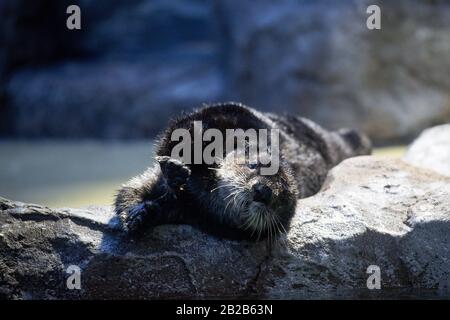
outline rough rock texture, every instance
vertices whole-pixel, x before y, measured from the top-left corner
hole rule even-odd
[[[278,0],[245,1],[239,0],[200,1],[196,0],[135,0],[131,1],[53,0],[35,0],[31,6],[26,0],[8,0],[0,2],[0,84],[0,133],[21,136],[147,137],[159,131],[168,116],[201,103],[222,100],[237,100],[264,110],[285,110],[309,117],[328,127],[359,126],[376,142],[390,142],[415,136],[424,128],[450,120],[450,58],[450,2],[437,0],[344,0],[340,1]],[[82,31],[65,30],[65,7],[69,4],[78,3],[82,10]],[[381,30],[366,29],[367,7],[377,3],[382,9]]]
[[[450,49],[450,3],[442,1],[375,1],[369,0],[359,1],[296,1],[286,0],[273,2],[269,0],[259,1],[255,8],[253,1],[223,1],[228,14],[232,53],[233,87],[243,100],[264,108],[283,108],[294,111],[332,127],[352,126],[357,125],[376,142],[391,141],[402,137],[415,136],[424,128],[450,119],[449,73],[450,69],[450,59],[445,57]],[[381,9],[381,30],[370,30],[366,27],[367,7],[376,3]]]
[[[220,100],[223,85],[218,64],[219,55],[211,20],[211,6],[209,1],[205,2],[186,0],[134,0],[130,1],[90,0],[39,0],[30,5],[25,0],[7,0],[0,5],[0,47],[4,48],[0,53],[0,99],[4,90],[5,104],[0,103],[0,109],[8,118],[0,130],[15,136],[80,137],[124,138],[153,136],[165,123],[169,116],[204,102]],[[65,25],[67,16],[65,8],[70,4],[79,4],[82,14],[82,29],[78,31],[68,31]]]
[[[446,124],[427,129],[410,145],[404,158],[405,161],[413,165],[433,170],[444,175],[450,176],[450,124]]]
[[[332,170],[321,192],[315,196],[299,201],[291,232],[271,250],[263,243],[253,243],[218,240],[189,226],[159,226],[139,240],[131,241],[120,233],[110,208],[54,209],[0,199],[0,297],[21,299],[54,298],[215,298],[241,297],[280,298],[450,298],[450,178],[410,166],[399,160],[382,160],[371,157],[359,157],[347,160]],[[67,290],[65,269],[71,264],[81,267],[81,290]],[[366,288],[367,268],[371,265],[378,265],[381,270],[381,290],[370,290]]]

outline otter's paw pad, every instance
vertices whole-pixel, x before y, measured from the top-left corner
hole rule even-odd
[[[159,214],[160,209],[158,204],[152,201],[147,201],[138,205],[137,205],[127,212],[123,212],[120,216],[122,223],[124,227],[127,232],[132,233],[140,229],[141,226],[152,220],[152,216],[160,215]]]
[[[159,163],[163,174],[169,186],[174,189],[179,188],[185,184],[191,173],[190,169],[186,166],[180,161],[176,159],[166,156],[160,156],[155,158]]]

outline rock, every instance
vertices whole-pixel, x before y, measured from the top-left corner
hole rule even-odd
[[[234,0],[221,2],[228,24],[233,89],[242,101],[266,109],[288,110],[310,118],[329,127],[352,127],[357,125],[376,142],[393,141],[412,137],[428,126],[450,120],[450,102],[449,87],[450,59],[442,59],[450,49],[450,6],[442,2],[420,1],[347,1],[331,2],[327,0],[315,1],[259,1],[257,7],[253,2]],[[381,30],[369,30],[366,26],[366,8],[374,3],[381,7]]]
[[[223,88],[222,79],[217,63],[218,49],[214,42],[215,34],[210,25],[211,4],[191,0],[163,1],[140,0],[124,2],[116,1],[105,3],[87,0],[71,1],[64,0],[55,4],[49,0],[39,0],[30,8],[25,1],[8,1],[3,4],[5,10],[0,10],[0,26],[5,26],[0,32],[0,42],[3,37],[6,49],[3,59],[0,51],[0,88],[4,88],[8,103],[1,110],[9,119],[1,122],[9,123],[8,133],[13,136],[26,137],[55,137],[146,138],[153,137],[172,115],[191,108],[204,102],[220,100]],[[82,14],[82,30],[70,31],[65,27],[66,7],[70,4],[79,4]],[[40,12],[34,6],[46,8],[49,1],[53,3],[50,12]],[[5,85],[1,85],[2,64],[8,75]],[[51,37],[48,30],[58,30],[57,37]]]
[[[413,165],[433,170],[444,175],[450,176],[450,124],[446,124],[427,129],[410,145],[404,158],[405,161]]]
[[[332,170],[320,193],[312,197],[299,201],[296,219],[288,236],[284,252],[280,250],[266,271],[268,276],[262,282],[262,287],[274,284],[268,288],[269,297],[281,297],[290,292],[296,297],[347,297],[360,298],[381,297],[385,298],[412,297],[436,297],[450,294],[450,213],[448,209],[450,202],[450,180],[429,171],[417,169],[398,160],[378,160],[372,157],[359,157],[344,161]],[[366,285],[367,276],[366,271],[369,265],[379,266],[381,271],[381,290],[368,291]]]
[[[251,243],[216,239],[188,225],[171,225],[159,226],[139,239],[130,240],[122,234],[110,207],[76,209],[51,209],[36,205],[0,200],[0,298],[29,299],[154,298],[240,298],[245,297],[268,298],[450,298],[450,178],[408,165],[400,160],[382,160],[372,157],[359,157],[345,161],[331,171],[321,193],[299,201],[296,215],[289,234],[270,250],[264,243]],[[67,269],[71,264],[81,268],[81,290],[70,290],[66,288]],[[367,268],[371,265],[379,266],[381,273],[381,290],[370,290],[366,288]]]
[[[428,126],[450,120],[450,60],[447,55],[450,50],[450,5],[444,1],[401,0],[397,1],[314,1],[270,0],[252,1],[230,0],[209,1],[187,0],[157,0],[111,1],[106,4],[89,0],[67,1],[35,0],[32,5],[23,0],[7,0],[0,3],[0,43],[5,50],[0,50],[0,134],[25,137],[102,137],[111,138],[148,137],[161,129],[169,116],[203,103],[221,100],[237,100],[264,110],[287,111],[311,118],[329,128],[360,126],[375,142],[390,143],[411,138]],[[64,8],[73,3],[79,4],[82,11],[82,31],[68,31],[65,27],[66,14]],[[377,3],[381,8],[381,30],[366,29],[367,7]]]
[[[107,62],[94,64],[78,63],[68,63],[56,66],[37,72],[26,70],[13,74],[7,88],[11,94],[10,102],[17,107],[14,113],[14,127],[17,136],[38,137],[44,132],[48,137],[68,137],[87,138],[91,137],[112,138],[121,138],[154,137],[170,116],[184,110],[190,110],[192,106],[199,105],[205,101],[214,101],[221,93],[221,80],[218,74],[208,63],[192,61],[190,65],[172,61],[166,64],[151,62]]]
[[[81,42],[81,33],[71,32],[65,27],[66,19],[66,8],[74,1],[66,0],[57,1],[47,0],[40,0],[30,3],[25,0],[5,0],[0,2],[0,48],[0,82],[5,75],[23,66],[38,66],[66,59],[75,58],[82,53]]]

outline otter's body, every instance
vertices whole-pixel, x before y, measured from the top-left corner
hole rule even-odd
[[[336,132],[329,132],[309,120],[293,116],[280,116],[268,113],[262,113],[241,104],[229,103],[205,107],[172,121],[159,138],[156,147],[157,164],[131,180],[121,188],[116,198],[115,206],[117,214],[121,216],[125,228],[130,231],[143,230],[148,226],[169,223],[188,223],[197,225],[209,232],[219,236],[238,239],[248,239],[271,238],[289,228],[290,221],[295,212],[296,200],[313,195],[319,191],[330,168],[349,157],[370,153],[370,142],[365,136],[353,130],[344,129]],[[178,142],[171,139],[172,133],[175,129],[185,128],[192,134],[194,121],[202,121],[203,129],[216,128],[225,135],[225,129],[257,129],[279,130],[279,169],[276,174],[265,176],[260,174],[260,165],[247,165],[237,164],[234,158],[224,152],[222,161],[211,164],[185,164],[171,157],[172,150]]]

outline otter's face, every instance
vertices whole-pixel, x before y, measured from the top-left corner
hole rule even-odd
[[[278,233],[285,233],[289,226],[290,221],[295,211],[297,191],[289,166],[281,161],[279,171],[273,175],[260,175],[261,164],[253,164],[257,161],[244,161],[235,151],[225,157],[216,171],[218,182],[217,186],[210,192],[218,192],[223,203],[217,204],[222,220],[247,233],[252,239],[268,238],[272,240]]]

